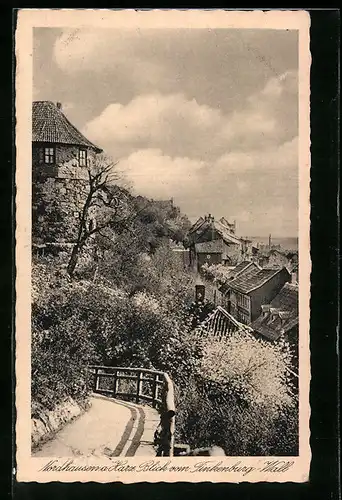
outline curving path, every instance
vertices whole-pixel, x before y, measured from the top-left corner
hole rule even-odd
[[[105,397],[94,393],[91,398],[92,405],[88,411],[62,429],[49,441],[33,452],[34,457],[66,457],[81,456],[114,457],[123,456],[127,457],[136,456],[156,456],[156,452],[153,446],[153,437],[160,418],[158,412],[152,408]]]

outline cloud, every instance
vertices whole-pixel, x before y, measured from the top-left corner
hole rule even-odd
[[[84,93],[82,87],[87,86],[91,92],[100,87],[104,90],[96,98],[102,103],[117,100],[122,103],[126,103],[137,95],[159,91],[164,94],[182,93],[189,99],[196,98],[197,102],[230,112],[244,106],[250,95],[261,90],[268,80],[284,73],[290,68],[298,68],[298,34],[294,31],[277,30],[197,29],[105,29],[84,28],[74,30],[64,29],[55,41],[50,57],[69,80],[78,85],[79,79],[84,79],[78,91]]]
[[[194,29],[170,30],[143,29],[139,30],[91,29],[84,28],[76,30],[59,30],[52,36],[39,28],[35,36],[42,39],[35,49],[35,86],[42,90],[35,98],[56,100],[74,104],[67,109],[67,116],[88,137],[116,159],[136,191],[155,198],[173,198],[190,217],[197,217],[205,211],[229,217],[235,213],[241,231],[247,235],[254,226],[268,232],[281,227],[289,234],[295,230],[297,205],[298,133],[298,32],[282,30],[198,30]],[[283,212],[274,209],[279,205]]]
[[[166,153],[175,156],[184,156],[191,155],[197,158],[204,158],[212,148],[211,143],[222,127],[224,119],[219,110],[213,109],[205,105],[198,104],[195,99],[189,101],[181,94],[164,95],[156,93],[136,97],[125,106],[118,103],[110,104],[101,114],[86,125],[82,132],[88,137],[110,149],[112,154],[116,156],[129,153],[137,149],[146,148],[160,148]]]
[[[161,150],[155,149],[146,149],[134,152],[120,162],[118,166],[125,176],[132,184],[134,191],[156,199],[166,199],[174,197],[183,198],[201,190],[201,182],[205,163],[203,162],[184,157],[171,157],[164,155]]]
[[[298,135],[296,116],[296,99],[294,93],[297,87],[292,83],[296,76],[292,71],[271,80],[260,92],[251,96],[243,109],[225,115],[220,109],[198,103],[196,99],[187,99],[185,95],[180,93],[166,95],[159,92],[137,96],[125,105],[118,103],[109,104],[99,115],[88,122],[83,131],[86,136],[109,150],[116,157],[125,156],[137,149],[156,148],[171,156],[192,157],[207,161],[215,161],[219,156],[223,157],[222,161],[235,167],[243,157],[242,167],[255,161],[242,153],[247,151],[251,154],[261,149],[267,149],[291,140]]]
[[[287,234],[291,234],[291,221],[297,206],[298,142],[297,129],[283,128],[284,117],[277,100],[293,101],[295,75],[288,73],[272,79],[260,92],[252,95],[243,109],[225,115],[221,110],[198,103],[195,99],[189,100],[181,93],[165,95],[159,93],[137,96],[127,104],[113,103],[108,106],[84,128],[83,133],[92,140],[101,145],[115,157],[120,158],[119,165],[136,192],[157,199],[173,198],[191,216],[202,212],[204,206],[207,212],[229,216],[234,213],[243,234],[248,234],[251,227],[260,227],[264,231],[274,232],[274,228],[283,228]],[[280,214],[273,207],[289,203],[292,205],[280,223]],[[296,219],[292,230],[295,234]],[[287,106],[285,101],[280,106]]]
[[[215,162],[215,171],[221,170],[223,171],[239,173],[253,170],[259,172],[276,170],[295,171],[298,167],[298,137],[295,138],[278,146],[278,145],[273,146],[266,149],[261,149],[250,150],[246,152],[240,151],[233,151],[222,156]]]

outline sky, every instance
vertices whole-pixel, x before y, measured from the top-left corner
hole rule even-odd
[[[230,220],[236,220],[238,234],[242,236],[298,236],[298,35],[296,31],[281,30],[213,29],[158,29],[127,30],[90,28],[74,29],[35,28],[33,59],[33,100],[49,100],[62,103],[64,113],[79,130],[115,160],[134,192],[155,199],[172,199],[191,220],[209,213],[218,218],[223,216]]]

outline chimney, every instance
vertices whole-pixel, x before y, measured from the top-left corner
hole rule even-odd
[[[278,312],[281,321],[281,325],[283,326],[287,320],[291,317],[291,312],[289,311],[279,311],[279,314]]]
[[[57,102],[56,105],[59,110],[62,110],[62,103],[61,102]]]
[[[204,302],[205,296],[205,286],[201,284],[196,284],[195,289],[195,301],[198,302]]]
[[[263,317],[265,317],[269,315],[270,311],[270,305],[268,304],[263,304],[265,305],[261,305],[262,313]]]
[[[291,284],[298,284],[298,278],[297,273],[296,271],[292,271],[291,274]]]
[[[279,316],[279,309],[270,307],[270,315],[271,321],[275,320],[277,316],[278,318]]]

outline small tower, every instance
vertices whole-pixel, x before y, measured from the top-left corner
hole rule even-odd
[[[79,132],[75,126],[67,119],[62,110],[62,104],[49,101],[35,101],[32,108],[32,205],[33,209],[32,218],[32,242],[42,244],[48,243],[53,244],[73,243],[76,239],[79,217],[87,192],[88,178],[88,170],[94,162],[96,155],[102,151]]]

